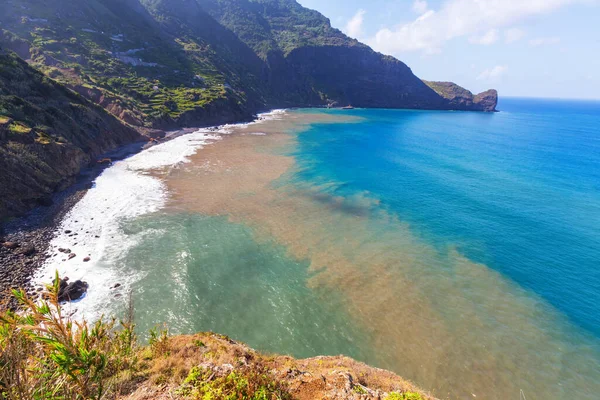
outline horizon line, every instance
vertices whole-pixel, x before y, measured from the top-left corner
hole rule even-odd
[[[564,100],[579,101],[596,102],[600,102],[600,98],[588,98],[566,97],[552,97],[554,96],[546,97],[539,96],[519,95],[499,95],[498,98],[499,100],[503,98],[513,98],[530,99],[553,100]]]

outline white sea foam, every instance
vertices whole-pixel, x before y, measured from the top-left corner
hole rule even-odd
[[[111,296],[127,293],[131,284],[138,279],[121,261],[130,249],[142,240],[148,232],[136,234],[128,233],[123,230],[123,222],[160,210],[166,203],[168,195],[165,185],[158,176],[188,161],[189,157],[210,142],[221,139],[221,135],[231,133],[234,125],[225,125],[215,132],[203,129],[148,148],[107,168],[94,182],[93,186],[60,223],[57,234],[51,242],[49,252],[50,257],[40,270],[34,281],[47,284],[57,270],[61,276],[68,276],[71,281],[82,279],[91,284],[85,299],[66,307],[72,307],[78,316],[93,319],[111,311],[107,306]],[[270,113],[261,114],[261,119],[250,124],[281,117],[283,110],[276,110]],[[57,251],[61,248],[68,249],[77,256],[70,260],[67,254]],[[117,283],[121,285],[118,290],[110,289]],[[83,262],[85,257],[91,257],[89,262]],[[159,173],[150,175],[150,171]]]

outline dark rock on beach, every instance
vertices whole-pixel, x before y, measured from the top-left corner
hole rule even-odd
[[[64,216],[76,202],[80,200],[88,187],[90,181],[82,181],[56,196],[51,207],[38,207],[24,217],[10,221],[2,226],[4,242],[0,246],[0,308],[7,308],[14,309],[18,306],[10,294],[10,288],[24,288],[29,294],[34,295],[39,293],[30,281],[37,269],[46,261],[50,243],[54,236],[58,225]],[[49,278],[47,283],[51,283],[53,278]]]
[[[66,279],[62,279],[60,283],[59,292],[58,298],[59,302],[74,301],[80,299],[87,291],[89,287],[87,283],[80,280],[70,283]]]

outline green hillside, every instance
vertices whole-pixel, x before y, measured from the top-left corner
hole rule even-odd
[[[4,31],[2,44],[16,51],[49,76],[68,85],[132,124],[156,127],[192,125],[219,119],[241,119],[263,108],[352,103],[358,107],[457,108],[417,78],[405,64],[392,57],[382,55],[331,27],[329,20],[317,12],[306,9],[293,0],[123,0],[58,0],[51,2],[40,0],[7,0],[0,19]]]
[[[102,109],[35,70],[13,53],[6,52],[0,48],[0,218],[26,211],[45,197],[69,183],[71,178],[94,157],[109,149],[131,142],[139,138],[138,133]]]

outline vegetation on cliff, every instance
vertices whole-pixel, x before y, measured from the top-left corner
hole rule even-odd
[[[0,20],[3,31],[0,41],[50,76],[98,102],[131,124],[157,127],[192,125],[211,121],[240,119],[264,108],[336,104],[370,107],[393,107],[447,109],[455,106],[426,85],[401,61],[378,53],[332,27],[328,19],[318,12],[304,8],[294,0],[124,0],[57,0],[50,4],[36,0],[6,0]],[[461,109],[468,109],[469,105],[461,103]]]
[[[423,81],[442,97],[448,101],[452,109],[457,110],[464,110],[485,111],[489,112],[496,111],[497,99],[498,95],[496,90],[491,89],[476,95],[469,91],[451,82],[443,82]]]
[[[63,399],[201,399],[206,400],[349,399],[427,400],[433,398],[391,372],[373,368],[344,357],[318,357],[313,359],[299,360],[283,356],[263,355],[222,335],[205,333],[189,336],[169,337],[166,331],[152,330],[147,346],[139,343],[134,330],[132,306],[125,321],[117,324],[115,320],[101,320],[92,324],[74,321],[58,303],[59,277],[43,296],[44,300],[34,301],[21,291],[13,292],[23,307],[22,313],[6,312],[0,315],[0,400]]]
[[[68,183],[75,174],[94,157],[109,149],[128,143],[139,137],[138,133],[99,107],[32,68],[14,53],[0,49],[0,218],[25,211]]]

